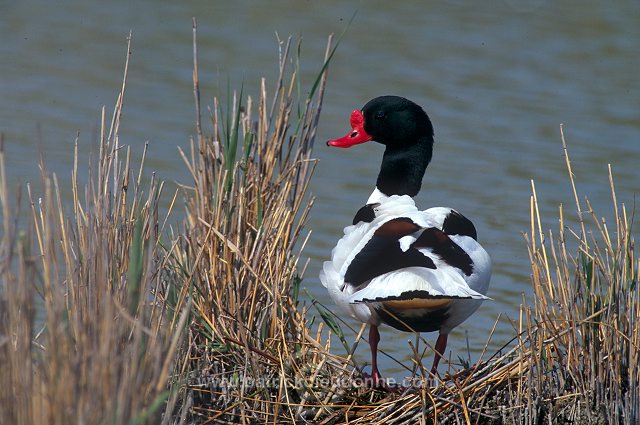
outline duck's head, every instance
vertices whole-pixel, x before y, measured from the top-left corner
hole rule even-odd
[[[360,110],[352,111],[351,120],[352,131],[342,138],[331,140],[326,143],[330,146],[345,148],[372,140],[382,144],[386,147],[376,185],[377,189],[385,195],[408,195],[413,197],[419,192],[423,176],[432,156],[433,140],[433,127],[428,116],[420,106],[404,98],[396,96],[381,96],[371,100]]]
[[[351,115],[351,120],[352,131],[343,137],[328,141],[327,145],[337,147],[346,148],[369,141],[375,141],[385,145],[389,148],[402,148],[425,140],[433,142],[433,127],[428,116],[420,106],[409,100],[398,96],[380,96],[371,100],[360,110],[354,110]]]

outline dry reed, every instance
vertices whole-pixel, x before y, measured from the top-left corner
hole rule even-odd
[[[637,286],[639,259],[635,252],[632,232],[633,214],[629,215],[626,206],[617,200],[612,171],[609,165],[609,184],[611,192],[614,222],[610,225],[593,210],[588,198],[584,198],[585,210],[577,191],[563,133],[561,128],[562,141],[568,173],[573,191],[577,217],[577,229],[573,229],[567,224],[563,207],[559,207],[559,228],[557,234],[542,229],[534,183],[531,201],[531,235],[528,239],[532,268],[532,279],[534,294],[534,306],[525,313],[530,354],[526,362],[528,382],[517,395],[521,403],[527,404],[526,408],[515,409],[511,414],[518,420],[536,424],[539,419],[580,423],[608,423],[635,424],[640,418],[640,331],[640,297]]]
[[[1,262],[0,310],[0,422],[9,424],[132,423],[157,423],[168,400],[175,398],[168,379],[189,310],[188,305],[171,311],[157,289],[173,284],[163,272],[168,256],[161,246],[161,230],[158,225],[158,207],[163,185],[154,176],[144,191],[142,164],[136,174],[131,168],[129,148],[120,144],[118,132],[125,90],[126,66],[125,77],[110,124],[106,123],[103,109],[99,154],[84,186],[78,179],[78,145],[77,140],[71,182],[72,206],[63,204],[58,176],[48,173],[42,160],[42,193],[27,185],[28,212],[22,213],[23,199],[10,196],[7,186],[4,150],[0,148],[0,201],[3,219]],[[24,215],[31,215],[30,223],[20,223]]]
[[[177,267],[187,271],[191,283],[179,296],[192,298],[194,318],[184,366],[190,381],[182,403],[192,406],[190,418],[195,421],[216,422],[294,421],[317,414],[313,409],[331,397],[321,383],[344,371],[346,364],[330,354],[322,329],[312,333],[305,310],[298,300],[299,287],[304,268],[295,252],[303,248],[306,236],[303,231],[313,200],[307,193],[315,162],[311,156],[326,80],[326,66],[333,52],[330,38],[322,70],[304,98],[299,93],[298,61],[291,38],[281,44],[278,82],[270,97],[263,78],[257,102],[241,93],[230,95],[225,108],[217,97],[209,114],[210,135],[204,136],[200,119],[200,96],[194,22],[194,85],[198,137],[182,155],[194,183],[187,189],[186,216],[182,240],[175,257]]]

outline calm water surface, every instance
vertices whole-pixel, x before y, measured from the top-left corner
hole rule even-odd
[[[188,182],[187,172],[176,154],[194,133],[191,79],[191,16],[198,17],[201,79],[204,105],[210,105],[213,95],[226,95],[227,82],[256,96],[259,78],[265,75],[272,84],[277,71],[277,40],[290,34],[303,36],[303,83],[308,87],[319,67],[328,33],[340,33],[356,9],[358,13],[342,42],[332,64],[315,154],[320,160],[312,187],[316,202],[309,227],[313,233],[305,253],[311,260],[304,284],[315,297],[331,305],[316,275],[345,226],[373,189],[383,148],[371,143],[348,150],[328,149],[321,142],[347,133],[349,112],[379,94],[403,95],[424,106],[434,122],[436,137],[434,157],[417,200],[419,207],[452,206],[471,218],[494,262],[491,297],[472,318],[453,333],[450,343],[452,357],[467,357],[467,338],[473,360],[478,356],[495,321],[501,317],[489,348],[495,350],[510,339],[524,293],[530,303],[528,255],[522,234],[529,229],[530,179],[535,179],[547,227],[557,228],[557,205],[564,201],[570,218],[573,204],[562,155],[558,126],[563,122],[580,191],[590,198],[595,209],[610,217],[607,164],[612,163],[619,199],[631,206],[640,186],[637,164],[640,153],[640,2],[546,1],[431,2],[323,1],[222,2],[210,1],[163,4],[154,1],[126,2],[36,2],[0,1],[0,130],[5,134],[11,182],[38,181],[37,157],[43,152],[50,170],[69,180],[75,134],[79,131],[82,152],[91,151],[102,105],[112,108],[120,86],[127,33],[133,31],[133,49],[120,142],[132,146],[138,157],[146,140],[151,144],[147,168],[169,181]],[[410,335],[383,329],[381,348],[408,365]],[[398,363],[382,358],[385,373],[405,374]],[[369,352],[361,346],[358,358],[367,362]]]

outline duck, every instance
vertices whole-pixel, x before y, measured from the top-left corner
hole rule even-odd
[[[382,144],[385,148],[375,188],[364,205],[357,210],[351,225],[344,228],[344,234],[332,250],[330,260],[323,262],[319,279],[339,309],[359,321],[369,325],[369,342],[371,353],[371,378],[376,386],[383,384],[377,361],[378,344],[380,340],[379,327],[384,324],[403,332],[438,332],[431,375],[436,377],[439,361],[445,352],[449,333],[473,314],[486,299],[491,275],[491,258],[480,244],[474,224],[458,211],[447,207],[435,207],[419,211],[413,198],[419,193],[424,175],[432,158],[434,137],[432,121],[422,107],[403,97],[387,95],[374,98],[350,115],[351,131],[343,137],[327,141],[329,147],[347,148],[370,141]]]

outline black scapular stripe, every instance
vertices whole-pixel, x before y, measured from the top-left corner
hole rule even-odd
[[[452,210],[445,219],[443,223],[442,229],[446,234],[451,235],[455,235],[468,236],[472,238],[477,241],[477,232],[472,222],[464,216],[456,211]]]
[[[373,204],[368,204],[360,208],[354,217],[352,225],[354,225],[360,222],[371,223],[375,218],[375,213],[374,208],[380,205],[378,202]]]
[[[346,271],[344,281],[354,286],[358,286],[376,277],[392,271],[408,267],[423,267],[435,269],[435,265],[431,259],[415,249],[409,248],[406,252],[401,249],[399,239],[420,229],[420,227],[407,218],[401,217],[390,221],[384,224],[376,231],[371,239],[353,259]]]
[[[458,245],[450,239],[448,235],[439,229],[432,227],[425,230],[412,245],[412,248],[429,248],[432,252],[440,257],[444,262],[453,267],[456,267],[463,271],[467,276],[471,275],[473,271],[473,262],[469,255]]]

